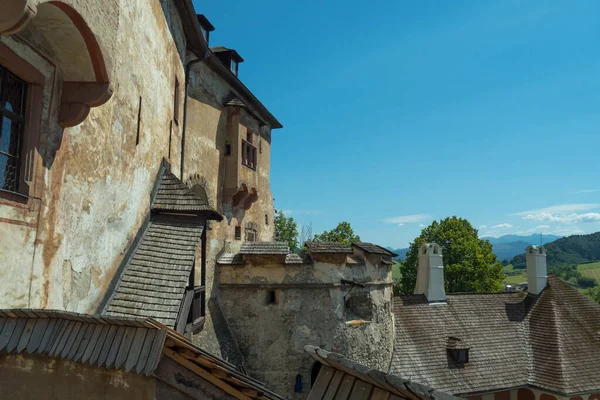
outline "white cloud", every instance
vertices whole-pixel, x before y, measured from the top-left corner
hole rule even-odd
[[[431,216],[427,214],[415,214],[413,215],[409,215],[393,217],[387,218],[383,220],[383,222],[388,223],[401,224],[410,223],[414,223],[422,221],[431,218]]]
[[[535,229],[539,230],[550,229],[550,226],[548,225],[538,225]]]
[[[485,229],[489,227],[486,225],[482,225],[478,228],[481,229]]]
[[[288,217],[293,214],[296,215],[316,215],[321,213],[321,211],[317,210],[280,210]]]
[[[419,227],[426,227],[426,225],[424,224],[419,224]]]
[[[600,213],[594,212],[579,213],[582,211],[587,211],[600,208],[600,204],[567,204],[555,206],[534,210],[525,211],[513,214],[514,215],[519,216],[526,220],[553,222],[566,224],[600,222]]]
[[[404,226],[404,223],[401,223],[397,225],[400,227]]]
[[[581,190],[569,190],[569,193],[572,194],[581,194],[594,193],[600,191],[597,189],[585,189]]]
[[[498,224],[491,227],[490,229],[499,229],[512,228],[513,226],[513,225],[506,223],[501,223],[503,224]]]

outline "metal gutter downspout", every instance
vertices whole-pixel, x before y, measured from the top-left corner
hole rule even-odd
[[[187,113],[188,93],[188,89],[190,77],[191,67],[199,63],[203,62],[208,58],[210,54],[210,50],[207,50],[202,57],[188,62],[185,69],[184,97],[183,112],[183,124],[182,128],[181,149],[180,179],[185,182],[184,175],[184,168],[185,146],[185,142],[187,122]]]

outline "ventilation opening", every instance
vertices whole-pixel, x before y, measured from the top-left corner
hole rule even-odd
[[[230,156],[231,154],[231,144],[227,143],[225,146],[225,154],[226,156]]]
[[[268,290],[267,293],[267,304],[276,304],[278,303],[277,292],[274,290]]]
[[[355,293],[345,300],[346,318],[349,320],[360,320],[371,321],[373,314],[373,306],[371,296],[367,293]]]

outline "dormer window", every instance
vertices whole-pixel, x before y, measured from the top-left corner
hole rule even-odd
[[[201,33],[207,44],[209,44],[210,31],[211,32],[215,30],[215,28],[214,27],[203,14],[198,14],[197,17],[199,22],[200,28]]]
[[[211,47],[211,50],[217,57],[225,67],[226,67],[236,76],[238,76],[239,68],[239,63],[244,61],[242,57],[234,50],[221,46]]]
[[[448,337],[446,348],[449,361],[451,361],[452,364],[462,366],[469,362],[469,348],[464,341],[458,338],[454,337]]]

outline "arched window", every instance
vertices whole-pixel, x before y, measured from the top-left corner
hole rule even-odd
[[[535,400],[535,394],[529,389],[518,389],[517,396],[518,400]]]

